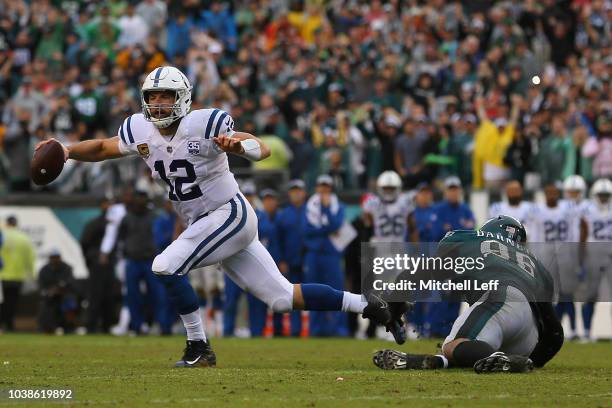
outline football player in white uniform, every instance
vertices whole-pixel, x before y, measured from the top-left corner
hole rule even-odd
[[[586,240],[586,226],[583,219],[583,214],[585,203],[583,199],[586,188],[586,184],[581,176],[570,176],[563,183],[564,200],[559,201],[559,189],[555,186],[548,186],[543,190],[546,197],[546,206],[538,206],[531,221],[536,234],[534,242],[543,242],[547,244],[536,244],[534,251],[542,256],[543,263],[556,277],[556,282],[559,286],[559,301],[555,307],[561,320],[566,313],[568,315],[571,329],[567,334],[567,338],[575,338],[576,326],[576,309],[573,301],[574,293],[579,282],[579,276],[581,267],[578,243]]]
[[[254,211],[240,192],[234,176],[229,170],[227,152],[257,161],[270,156],[270,148],[251,134],[233,131],[234,121],[228,113],[218,109],[205,109],[190,111],[192,88],[186,76],[177,68],[165,66],[157,68],[147,75],[142,86],[141,98],[143,111],[128,117],[120,127],[117,137],[84,141],[64,148],[65,158],[92,162],[132,155],[140,155],[150,168],[155,179],[166,184],[169,198],[178,214],[189,225],[178,238],[154,259],[152,269],[167,287],[169,296],[179,313],[187,332],[187,345],[183,357],[176,365],[184,367],[216,365],[216,357],[206,338],[198,307],[197,297],[186,275],[192,269],[220,262],[226,272],[237,284],[263,301],[275,312],[287,312],[295,309],[352,311],[389,327],[392,332],[399,333],[405,331],[400,319],[389,311],[386,303],[373,295],[367,303],[360,295],[336,290],[326,285],[314,284],[292,284],[281,274],[272,258],[257,238],[257,218]]]
[[[495,218],[501,215],[508,215],[518,220],[525,225],[528,233],[530,232],[529,229],[528,222],[530,214],[533,210],[533,204],[527,201],[523,200],[523,189],[519,181],[513,180],[507,183],[505,187],[505,196],[507,201],[502,201],[491,204],[489,208],[489,218]]]
[[[400,177],[395,171],[385,171],[378,176],[377,183],[377,195],[367,200],[364,204],[363,212],[364,224],[368,227],[373,227],[373,235],[371,242],[405,242],[409,214],[414,210],[413,197],[407,193],[402,193],[402,182]]]
[[[582,305],[582,312],[585,340],[590,340],[590,331],[594,308],[594,303],[597,299],[602,279],[607,276],[609,288],[612,287],[612,247],[610,243],[612,239],[612,181],[605,179],[598,179],[591,189],[591,198],[585,208],[583,214],[586,224],[588,245],[585,259],[586,263],[587,302]]]
[[[394,171],[385,171],[379,175],[376,182],[377,194],[372,196],[364,203],[362,214],[365,226],[374,230],[369,242],[376,243],[402,243],[406,241],[407,235],[408,217],[414,209],[414,194],[402,193],[402,181],[399,175]],[[374,247],[374,256],[388,256],[394,249],[387,247]],[[392,309],[395,314],[403,315],[404,308],[398,309],[393,304]],[[388,334],[380,331],[378,337],[388,339]],[[365,327],[361,326],[357,337],[362,337]]]

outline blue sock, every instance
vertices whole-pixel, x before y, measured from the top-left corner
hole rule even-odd
[[[220,295],[214,295],[212,299],[212,308],[215,310],[222,310],[223,308],[223,301]]]
[[[591,328],[592,318],[593,318],[594,308],[595,303],[593,302],[583,303],[582,309],[583,325],[586,332],[590,332]]]
[[[565,313],[566,305],[566,303],[565,302],[558,302],[555,306],[555,310],[558,318],[560,319],[558,320],[562,320]]]
[[[186,275],[158,275],[158,277],[165,286],[166,286],[169,298],[172,303],[176,308],[179,314],[182,315],[188,314],[198,310],[199,306],[198,298],[189,281]]]
[[[567,306],[567,310],[570,321],[570,326],[572,331],[575,332],[576,330],[576,319],[575,306],[573,302],[568,302]]]
[[[329,311],[342,310],[342,305],[344,293],[345,292],[334,289],[328,285],[318,284],[301,284],[301,288],[304,301],[304,310],[321,311]]]

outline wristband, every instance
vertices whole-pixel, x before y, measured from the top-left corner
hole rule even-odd
[[[240,155],[250,160],[256,161],[260,160],[262,155],[261,148],[260,144],[256,140],[252,139],[245,139],[240,142],[244,150]]]

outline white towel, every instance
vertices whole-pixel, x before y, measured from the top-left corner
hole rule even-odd
[[[329,221],[327,216],[322,212],[321,199],[319,194],[314,194],[308,201],[306,205],[306,216],[309,223],[313,226],[318,228],[329,225]],[[338,198],[335,194],[331,194],[330,207],[330,211],[334,216],[338,212],[340,207]]]

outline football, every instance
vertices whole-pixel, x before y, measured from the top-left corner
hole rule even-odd
[[[64,165],[64,152],[62,146],[59,142],[53,140],[41,146],[34,154],[31,164],[31,177],[34,183],[38,185],[44,185],[48,184],[57,178],[61,172]]]

